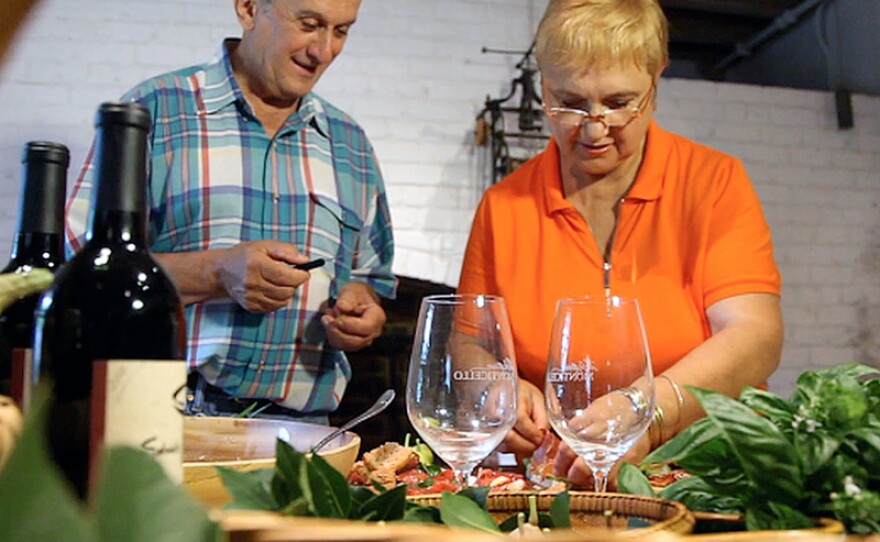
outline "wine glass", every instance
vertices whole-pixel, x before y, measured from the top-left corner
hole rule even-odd
[[[496,448],[512,428],[516,420],[518,384],[512,337],[505,302],[498,296],[476,294],[431,295],[422,300],[408,371],[406,397],[408,418],[425,443],[452,468],[460,487],[468,487],[471,471]]]
[[[637,301],[610,296],[605,298],[582,297],[567,298],[558,301],[552,333],[545,383],[545,398],[549,421],[560,437],[592,470],[596,492],[605,492],[609,471],[644,433],[650,425],[655,406],[654,381],[644,328]]]

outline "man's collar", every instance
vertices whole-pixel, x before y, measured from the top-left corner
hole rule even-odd
[[[231,49],[241,41],[236,38],[227,38],[222,44],[219,53],[206,65],[206,81],[203,93],[204,107],[204,114],[209,115],[220,111],[227,107],[238,105],[252,115],[254,114],[233,74],[231,59]],[[329,139],[330,135],[329,124],[326,111],[322,102],[314,93],[310,92],[301,98],[297,111],[291,115],[287,122],[295,129],[302,125],[312,123],[321,134]]]
[[[316,94],[310,92],[302,97],[298,109],[296,113],[304,124],[312,123],[317,130],[325,137],[329,139],[330,135],[329,124],[326,111],[323,104]]]
[[[203,91],[204,114],[210,115],[238,102],[245,103],[243,92],[233,76],[230,51],[233,45],[241,40],[229,38],[224,41],[215,57],[206,65],[205,76],[206,80]]]

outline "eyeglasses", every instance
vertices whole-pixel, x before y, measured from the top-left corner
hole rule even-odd
[[[622,128],[641,116],[647,103],[655,88],[653,83],[650,89],[635,107],[626,107],[614,109],[607,109],[601,113],[595,115],[581,109],[561,107],[549,107],[545,109],[547,116],[557,122],[565,129],[579,128],[586,122],[601,122],[605,128]]]

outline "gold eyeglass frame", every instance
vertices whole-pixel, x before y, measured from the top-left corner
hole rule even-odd
[[[586,122],[600,122],[606,129],[615,128],[623,128],[642,116],[649,101],[649,97],[653,95],[657,85],[653,81],[651,86],[639,103],[634,107],[628,107],[613,109],[606,109],[602,112],[598,114],[593,114],[582,109],[561,107],[545,107],[545,114],[551,119],[557,118],[561,114],[577,114],[582,120],[571,128],[582,128]],[[611,125],[607,124],[606,119],[607,115],[618,113],[624,111],[629,111],[632,115],[624,124]]]

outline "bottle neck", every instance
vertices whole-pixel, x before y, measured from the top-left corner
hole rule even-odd
[[[23,234],[35,233],[62,234],[64,219],[64,205],[66,181],[66,164],[33,160],[26,164],[23,171],[19,209],[18,233]]]
[[[94,165],[96,186],[91,207],[91,219],[87,234],[88,240],[102,240],[108,242],[132,243],[143,246],[146,240],[146,164],[147,134],[146,126],[111,118],[98,124]]]
[[[86,236],[89,241],[130,244],[140,247],[144,247],[146,243],[146,228],[144,212],[139,211],[94,209],[91,224]]]
[[[10,258],[14,262],[31,263],[41,261],[48,263],[60,263],[63,259],[63,236],[59,233],[27,232],[19,231],[14,240]]]

